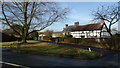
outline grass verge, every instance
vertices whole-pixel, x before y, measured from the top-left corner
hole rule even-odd
[[[19,44],[20,47],[16,47],[18,46],[16,42],[15,43],[15,44],[12,43],[12,45],[10,45],[10,43],[12,42],[9,43],[8,42],[3,44],[5,46],[9,44],[9,45],[10,46],[12,47],[12,50],[10,51],[15,52],[20,52],[24,53],[37,54],[49,55],[54,56],[67,57],[72,58],[87,59],[94,59],[100,57],[100,54],[97,52],[91,51],[91,52],[87,50],[78,48],[70,47],[66,46],[58,45],[55,44],[42,42],[34,41],[29,40],[28,43],[29,44]]]

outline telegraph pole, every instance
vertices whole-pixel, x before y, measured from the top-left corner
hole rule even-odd
[[[118,3],[118,19],[119,17],[118,26],[118,32],[120,35],[120,0]]]

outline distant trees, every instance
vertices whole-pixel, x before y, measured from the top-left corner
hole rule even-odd
[[[45,33],[44,34],[47,36],[51,37],[53,32],[53,30],[47,30],[43,32]]]
[[[108,27],[110,35],[112,36],[111,29],[112,25],[118,22],[120,20],[119,16],[120,18],[120,4],[119,3],[114,5],[108,6],[103,5],[99,7],[97,7],[99,8],[93,11],[92,12],[93,17],[94,15],[94,20],[97,20],[101,18],[105,18],[103,19],[109,23],[109,27]]]
[[[2,24],[9,26],[13,31],[22,37],[22,41],[23,43],[27,43],[27,41],[26,40],[29,35],[30,34],[34,32],[43,30],[44,29],[49,26],[55,22],[62,20],[60,19],[65,19],[67,12],[68,14],[68,9],[64,8],[65,9],[61,9],[56,3],[50,2],[3,2],[2,5],[2,11],[3,15],[1,19],[2,20]],[[15,25],[16,27],[13,26]]]
[[[4,33],[7,34],[15,34],[15,32],[11,29],[5,29],[1,31]]]
[[[9,28],[2,30],[3,33],[11,35],[15,34],[18,35],[13,29]],[[12,27],[14,28],[18,31],[22,30],[21,29],[21,26],[16,24],[13,24]]]

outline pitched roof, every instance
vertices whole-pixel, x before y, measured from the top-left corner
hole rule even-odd
[[[105,23],[103,22],[98,22],[100,23],[90,24],[84,25],[80,25],[75,27],[74,25],[69,26],[65,28],[64,28],[63,32],[70,31],[90,31],[97,30],[101,30],[103,26]]]
[[[95,24],[91,24],[83,25],[72,28],[72,31],[90,31],[97,30],[101,30],[103,25],[105,24],[103,23],[97,23]]]
[[[69,31],[73,31],[71,30],[75,27],[72,25],[70,26],[69,26],[63,29],[63,32]]]

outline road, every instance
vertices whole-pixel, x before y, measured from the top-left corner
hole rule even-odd
[[[77,59],[67,58],[57,57],[51,56],[37,55],[29,54],[19,53],[15,53],[7,51],[5,50],[7,49],[3,48],[2,57],[2,61],[1,59],[3,66],[3,68],[7,68],[5,66],[22,67],[31,67],[29,68],[34,67],[38,66],[36,67],[43,66],[111,66],[109,67],[114,66],[116,66],[120,65],[120,63],[118,63],[119,53],[111,51],[103,50],[100,52],[105,52],[106,55],[103,57],[97,59],[91,60],[83,60]],[[98,50],[97,48],[96,50]],[[112,67],[114,68],[116,67]],[[109,54],[106,54],[107,53]]]

